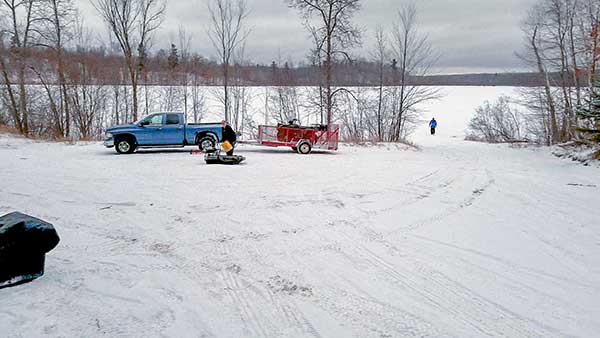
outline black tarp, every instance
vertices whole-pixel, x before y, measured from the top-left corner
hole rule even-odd
[[[30,281],[43,275],[44,271],[45,254],[55,248],[60,240],[58,235],[53,225],[44,221],[18,212],[14,212],[0,217],[0,288],[14,285]]]

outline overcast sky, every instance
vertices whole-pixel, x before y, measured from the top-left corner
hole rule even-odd
[[[524,69],[522,64],[514,54],[523,47],[523,38],[519,26],[527,11],[536,0],[421,0],[416,2],[418,10],[421,29],[428,33],[432,43],[442,56],[438,64],[441,73],[498,72]],[[288,8],[284,0],[247,0],[251,11],[248,22],[251,33],[247,42],[247,57],[255,62],[267,64],[280,58],[285,61],[289,60],[296,63],[304,61],[311,46],[308,34],[302,26],[302,22],[295,10]],[[207,0],[167,0],[167,17],[154,42],[155,49],[167,49],[172,41],[176,43],[179,26],[183,26],[192,36],[192,49],[210,58],[215,54],[207,34],[209,19],[207,12]],[[379,23],[385,28],[390,26],[396,17],[403,0],[362,0],[362,10],[356,16],[357,25],[363,29],[363,46],[355,50],[353,54],[367,56],[367,48],[373,45],[373,31]],[[77,0],[86,24],[94,29],[99,35],[106,36],[106,31],[98,15],[89,0]]]

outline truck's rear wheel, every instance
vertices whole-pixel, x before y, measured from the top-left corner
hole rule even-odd
[[[197,143],[198,143],[199,150],[204,151],[208,149],[215,148],[216,144],[216,140],[211,136],[204,136],[200,138],[199,139]]]
[[[115,142],[115,147],[116,151],[120,154],[130,154],[134,152],[136,148],[135,144],[132,140],[128,139],[120,139]]]
[[[298,153],[301,154],[305,155],[310,154],[311,150],[312,152],[312,147],[310,143],[306,141],[302,141],[298,146]]]

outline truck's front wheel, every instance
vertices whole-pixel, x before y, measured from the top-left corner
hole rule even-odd
[[[215,148],[216,144],[216,142],[214,138],[210,136],[204,136],[200,138],[199,137],[198,144],[199,150],[204,151],[208,149]]]
[[[120,154],[130,154],[134,152],[136,148],[135,143],[128,139],[120,139],[115,142],[115,147],[116,151]]]

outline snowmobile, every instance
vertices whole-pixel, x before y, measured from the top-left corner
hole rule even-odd
[[[207,164],[218,164],[233,165],[237,165],[246,160],[245,156],[235,155],[230,156],[226,155],[221,155],[221,150],[216,148],[209,148],[204,151],[206,152],[205,156],[205,160]]]

